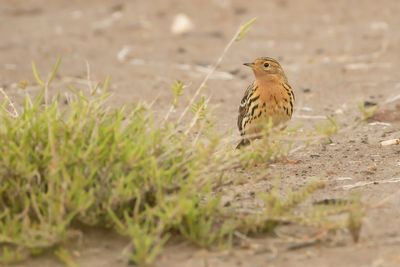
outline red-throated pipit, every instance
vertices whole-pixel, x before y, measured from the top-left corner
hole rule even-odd
[[[289,84],[285,74],[280,64],[274,59],[266,57],[261,57],[256,59],[253,63],[247,63],[243,64],[253,69],[255,77],[255,81],[248,87],[240,104],[238,119],[238,126],[242,139],[236,148],[249,144],[251,139],[259,138],[263,128],[270,120],[274,126],[287,122],[291,118],[293,111],[293,107],[295,99],[293,91]]]

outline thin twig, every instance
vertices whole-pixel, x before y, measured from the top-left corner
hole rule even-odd
[[[197,122],[200,118],[200,112],[205,109],[206,109],[210,101],[211,97],[210,95],[201,107],[199,107],[199,108],[191,122],[188,128],[186,129],[185,134],[186,136],[189,132],[190,134],[191,129],[195,126]]]
[[[168,122],[168,120],[170,116],[176,109],[175,103],[171,104],[171,105],[164,119],[162,124],[164,124],[167,120]],[[187,88],[187,87],[191,86],[191,83],[187,85],[183,85],[183,89]]]
[[[373,184],[377,184],[394,183],[400,183],[400,178],[390,178],[392,179],[380,180],[365,182],[361,181],[354,184],[347,185],[336,187],[335,189],[341,188],[346,190],[350,190],[356,188],[365,186]]]
[[[180,116],[178,120],[178,124],[180,123],[186,114],[189,109],[192,105],[210,78],[211,76],[219,66],[223,59],[226,54],[238,37],[240,32],[240,28],[235,34],[228,44],[227,44],[219,58],[218,58],[216,62],[209,71],[196,91]]]
[[[8,101],[9,105],[13,110],[14,114],[13,114],[7,110],[6,110],[10,115],[11,116],[15,118],[19,116],[19,114],[16,109],[14,104],[11,100],[6,93],[3,88],[0,87],[0,91],[3,95],[6,100]]]
[[[384,103],[387,104],[400,100],[400,94],[397,95],[393,97],[388,98]],[[399,88],[400,88],[400,83],[397,83],[395,87],[396,89]]]
[[[303,119],[327,119],[327,116],[317,115],[302,115],[298,114],[300,115],[295,115],[292,117]]]
[[[92,93],[92,88],[93,84],[92,86],[91,75],[90,66],[88,60],[84,61],[86,62],[87,80],[87,84],[89,88],[89,92]]]

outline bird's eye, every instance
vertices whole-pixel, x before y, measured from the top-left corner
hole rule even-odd
[[[264,68],[267,68],[271,65],[269,63],[265,63],[263,64]]]

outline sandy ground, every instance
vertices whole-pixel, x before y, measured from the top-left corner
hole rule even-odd
[[[114,1],[96,0],[78,1],[64,0],[52,1],[0,0],[0,84],[10,96],[22,95],[23,91],[17,88],[16,82],[23,80],[33,83],[29,62],[34,61],[42,71],[48,70],[59,55],[64,59],[60,75],[66,82],[68,77],[86,78],[86,61],[90,64],[91,80],[102,80],[108,74],[112,76],[113,105],[143,100],[150,101],[159,96],[154,106],[162,112],[167,109],[170,97],[169,85],[178,78],[189,85],[187,90],[194,91],[207,71],[207,66],[214,63],[239,25],[253,17],[259,18],[248,36],[230,49],[217,73],[211,78],[205,93],[212,96],[211,104],[216,107],[218,130],[236,132],[237,105],[252,75],[242,64],[259,56],[271,56],[280,60],[295,91],[297,102],[293,123],[308,123],[317,121],[318,116],[335,114],[342,127],[331,145],[317,145],[295,152],[290,158],[302,161],[296,165],[276,164],[266,171],[264,181],[251,181],[228,189],[248,197],[249,191],[267,186],[272,177],[280,176],[286,185],[301,185],[314,178],[326,179],[328,184],[323,197],[338,197],[357,192],[367,204],[373,205],[400,189],[400,183],[389,179],[400,178],[400,146],[380,147],[379,141],[400,137],[400,111],[395,107],[399,102],[389,100],[400,93],[400,4],[397,0],[331,1],[306,0],[300,1],[280,0],[262,1],[217,0],[169,1],[158,0]],[[348,234],[340,233],[329,242],[297,250],[280,249],[272,238],[261,238],[253,241],[262,249],[236,249],[226,252],[211,252],[194,248],[184,244],[168,246],[163,256],[156,262],[156,266],[361,266],[381,267],[400,266],[400,194],[395,194],[379,208],[368,210],[359,244],[353,244]],[[81,266],[125,266],[120,254],[127,241],[96,231],[87,235],[76,248],[77,259]],[[349,128],[360,114],[357,105],[363,101],[379,102],[381,109],[395,110],[390,114],[380,117],[381,122],[366,123],[354,128]],[[184,36],[171,35],[170,26],[177,13],[187,13],[194,25],[193,31]],[[52,255],[47,255],[27,261],[19,266],[62,266]],[[343,187],[357,182],[391,181],[391,183],[374,183],[348,190]],[[250,175],[239,172],[238,176]]]

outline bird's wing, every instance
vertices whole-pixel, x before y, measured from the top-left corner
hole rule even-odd
[[[287,114],[291,117],[293,113],[293,106],[295,101],[295,97],[292,89],[290,85],[286,82],[285,82],[283,83],[282,84],[282,85],[285,89],[286,90],[288,95],[290,99],[289,98],[290,108],[290,114]]]
[[[284,82],[283,84],[282,82],[282,86],[286,89],[293,99],[294,102],[295,100],[295,98],[292,87],[290,86],[288,82]]]
[[[254,89],[254,83],[250,85],[249,85],[245,92],[245,93],[240,103],[239,109],[238,120],[237,122],[238,128],[241,134],[243,134],[243,131],[242,122],[244,118],[247,113],[248,107],[248,100],[250,97]]]

